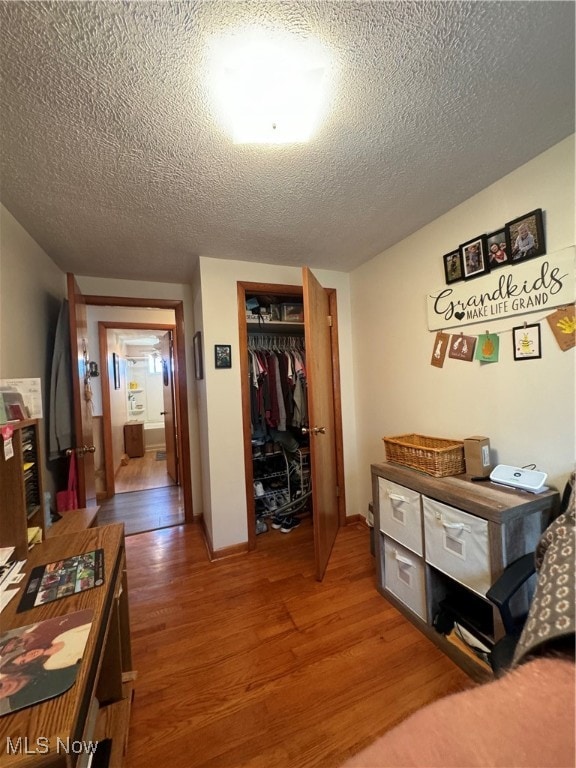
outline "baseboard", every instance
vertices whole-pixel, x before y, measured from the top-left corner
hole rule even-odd
[[[249,553],[249,542],[244,542],[217,550],[213,549],[211,541],[207,531],[203,514],[194,517],[195,522],[197,520],[201,525],[205,544],[208,556],[211,561],[215,561]]]
[[[210,559],[213,561],[229,558],[235,556],[249,554],[249,546],[248,542],[243,542],[241,543],[210,552]]]
[[[194,522],[198,521],[201,525],[205,544],[210,561],[215,561],[249,553],[249,542],[244,542],[217,550],[213,549],[209,535],[206,528],[203,514],[194,517]],[[368,527],[366,518],[360,514],[349,516],[346,517],[346,525],[358,523],[364,523]]]

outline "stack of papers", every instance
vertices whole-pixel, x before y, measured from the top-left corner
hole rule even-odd
[[[4,547],[0,549],[0,569],[7,564],[14,551],[15,547]],[[0,582],[1,580],[1,571],[0,573]]]
[[[9,561],[14,551],[14,547],[0,548],[0,612],[5,607],[19,590],[19,585],[25,575],[22,569],[27,561]]]
[[[42,542],[42,531],[40,527],[30,527],[27,529],[28,533],[28,548],[31,549],[34,545]]]

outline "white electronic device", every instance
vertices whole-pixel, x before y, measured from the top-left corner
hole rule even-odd
[[[519,467],[499,464],[492,471],[490,475],[490,480],[494,482],[535,493],[545,489],[543,487],[547,477],[547,473],[535,470],[524,469]]]

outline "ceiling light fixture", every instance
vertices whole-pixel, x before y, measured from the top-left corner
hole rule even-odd
[[[263,39],[253,33],[247,38],[243,38],[243,42],[221,42],[216,53],[219,63],[215,68],[215,90],[221,111],[236,143],[284,144],[305,142],[309,140],[317,127],[326,103],[326,57],[320,53],[319,45],[292,41]]]

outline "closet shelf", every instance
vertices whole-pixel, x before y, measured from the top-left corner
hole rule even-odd
[[[269,332],[280,332],[292,330],[302,331],[304,328],[304,322],[277,321],[260,323],[251,321],[247,323],[247,328],[249,333],[260,332],[258,333]]]

